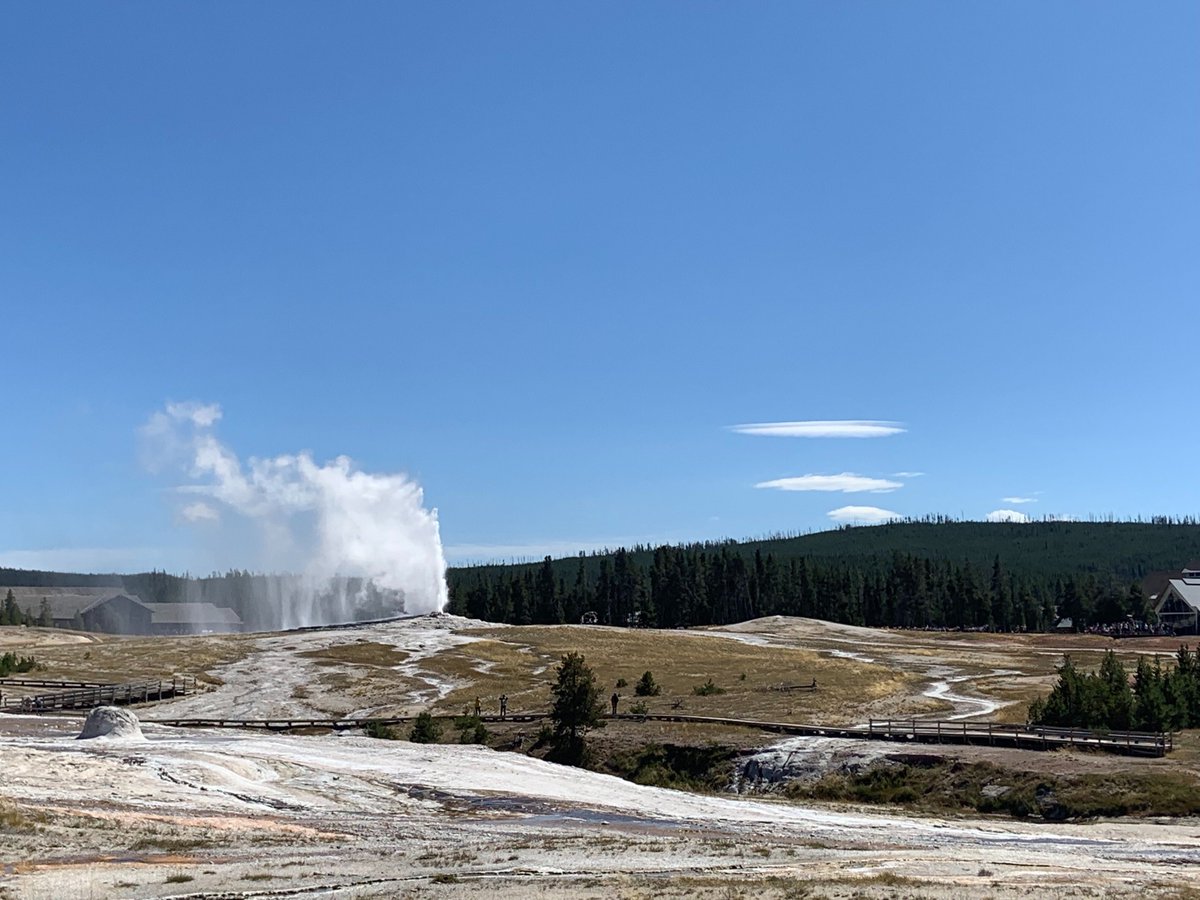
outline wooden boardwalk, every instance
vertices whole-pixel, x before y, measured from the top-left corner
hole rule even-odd
[[[606,718],[633,722],[660,721],[745,727],[775,733],[802,736],[877,740],[901,743],[936,743],[1006,747],[1025,750],[1082,749],[1133,756],[1162,757],[1174,748],[1171,734],[1135,732],[1096,732],[1079,729],[1046,728],[1002,723],[928,720],[873,720],[866,725],[850,726],[826,726],[679,714],[617,714]],[[256,719],[188,718],[145,720],[149,723],[176,727],[260,729],[274,731],[307,730],[348,730],[361,728],[371,723],[388,726],[412,725],[416,717],[319,719],[297,718]],[[549,718],[547,713],[523,713],[504,717],[488,715],[478,717],[485,723],[511,722],[534,723]],[[434,716],[442,722],[452,722],[461,716]]]
[[[128,705],[155,702],[193,693],[197,690],[194,676],[175,676],[170,679],[148,680],[124,683],[99,683],[54,681],[31,679],[0,679],[0,693],[7,686],[59,688],[53,691],[16,697],[6,695],[0,709],[7,712],[41,712],[83,710],[106,705]]]

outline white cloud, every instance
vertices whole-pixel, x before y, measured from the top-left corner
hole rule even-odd
[[[851,523],[876,524],[895,519],[901,518],[900,514],[889,510],[870,506],[845,506],[829,511],[827,515],[836,522]]]
[[[732,431],[742,434],[761,436],[818,438],[871,438],[891,436],[907,431],[900,423],[884,421],[866,420],[834,420],[822,421],[803,421],[748,424],[731,426]]]
[[[900,478],[912,478],[923,477],[926,473],[917,471],[902,471],[898,472],[892,473],[891,477]]]
[[[852,473],[843,473],[834,475],[825,475],[809,474],[801,476],[783,478],[757,483],[755,488],[768,488],[786,491],[816,491],[854,493],[868,491],[878,493],[890,492],[904,485],[899,482],[863,476]]]
[[[1002,502],[1013,504],[1025,504],[1038,502],[1037,497],[1029,497],[1013,496],[1011,497],[1006,497],[1002,498]]]
[[[168,403],[165,410],[166,415],[178,421],[189,421],[196,426],[202,428],[212,427],[222,416],[222,410],[219,404],[204,404],[193,402],[185,402],[181,403]]]
[[[1030,521],[1029,516],[1022,512],[1016,510],[1004,509],[999,509],[988,513],[985,521],[992,522],[1026,523]]]
[[[190,504],[182,508],[180,512],[181,516],[186,520],[190,522],[211,521],[219,521],[219,512],[210,505],[201,501]]]

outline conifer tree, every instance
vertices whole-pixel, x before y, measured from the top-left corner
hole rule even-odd
[[[553,703],[550,715],[553,729],[553,757],[558,761],[573,765],[583,765],[587,757],[585,738],[588,731],[604,725],[603,718],[604,711],[595,675],[581,654],[571,651],[563,657],[556,671],[557,681],[552,687]]]

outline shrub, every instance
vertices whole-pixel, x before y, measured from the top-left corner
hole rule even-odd
[[[462,717],[455,722],[455,727],[459,730],[460,744],[488,744],[490,733],[480,718],[471,715]]]
[[[39,667],[34,657],[19,657],[16,653],[7,652],[0,655],[0,677],[5,677],[13,673],[23,673],[33,671]]]
[[[696,686],[692,689],[696,695],[705,696],[716,695],[725,693],[725,689],[716,685],[710,677],[704,685]]]
[[[618,690],[619,689],[627,687],[628,683],[626,679],[622,677],[617,679],[615,686]]]
[[[655,681],[651,671],[647,670],[642,676],[635,687],[635,694],[642,697],[651,696],[658,696],[661,692],[661,688]]]
[[[393,728],[378,720],[368,720],[363,727],[364,734],[369,737],[380,739],[395,740],[397,737]]]
[[[414,725],[409,734],[409,742],[425,744],[436,743],[441,739],[441,727],[433,718],[429,712],[422,712],[417,717]]]
[[[648,708],[645,701],[639,700],[632,705],[630,709],[631,714],[636,715],[644,716],[648,714]]]
[[[532,749],[537,749],[551,744],[554,738],[554,730],[549,724],[543,724],[540,729],[532,746]]]

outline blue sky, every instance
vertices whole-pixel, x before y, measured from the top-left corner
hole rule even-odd
[[[7,4],[0,13],[0,409],[0,564],[127,570],[155,566],[196,571],[261,564],[249,549],[181,518],[171,479],[147,470],[138,430],[168,403],[220,404],[216,434],[242,460],[308,451],[318,463],[345,454],[366,472],[407,473],[422,485],[452,560],[529,555],[631,541],[670,541],[830,527],[844,506],[981,518],[1002,508],[1040,515],[1196,514],[1200,259],[1200,5],[1089,3],[871,3]],[[739,433],[732,425],[844,420],[898,423],[892,435],[868,438]]]

